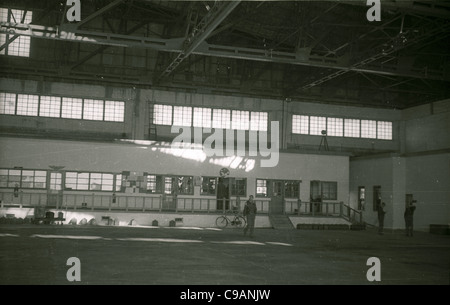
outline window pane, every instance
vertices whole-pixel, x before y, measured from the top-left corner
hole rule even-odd
[[[339,118],[328,118],[327,121],[327,135],[331,136],[335,136],[342,137],[343,135],[343,119]]]
[[[0,114],[10,114],[14,115],[15,113],[16,99],[16,94],[10,93],[0,93]]]
[[[361,120],[361,137],[364,138],[376,138],[376,134],[377,126],[376,121],[370,120]]]
[[[250,115],[251,115],[250,124],[250,130],[265,131],[267,131],[268,121],[268,113],[264,112],[251,112]]]
[[[326,130],[326,118],[324,117],[310,116],[310,134],[313,135],[320,135],[322,134],[322,130]]]
[[[392,122],[377,121],[377,138],[380,139],[388,140],[392,140]]]
[[[173,123],[173,125],[178,126],[191,126],[192,122],[192,108],[190,107],[174,106]]]
[[[360,137],[360,120],[356,119],[345,119],[344,122],[344,136],[347,137]]]
[[[172,125],[172,106],[166,105],[154,105],[154,115],[153,122],[154,124],[163,125]]]
[[[60,97],[48,96],[41,96],[40,99],[40,105],[39,116],[48,117],[60,117],[61,102],[61,98]]]
[[[258,196],[262,196],[266,197],[267,195],[267,180],[257,179],[256,182],[257,189],[256,191],[256,195]]]
[[[232,129],[243,130],[248,130],[249,128],[249,112],[247,111],[233,110],[232,113]]]
[[[99,121],[103,120],[103,114],[104,104],[103,100],[84,99],[83,118],[83,119],[88,120],[99,120]]]
[[[230,110],[220,109],[213,109],[213,128],[230,129],[230,118],[231,112]]]
[[[216,193],[216,178],[212,177],[202,177],[201,180],[202,178],[201,194],[204,195],[215,195]]]
[[[66,118],[81,119],[82,117],[82,99],[76,98],[69,98],[63,97],[62,100],[62,111],[61,116],[62,118]]]
[[[292,118],[292,133],[299,134],[309,134],[309,118],[308,116],[300,115],[293,115]]]
[[[17,105],[17,115],[36,116],[37,116],[38,108],[38,101],[39,97],[36,95],[18,94]]]
[[[193,126],[196,127],[211,128],[211,111],[213,111],[209,108],[204,108],[194,107]]]
[[[105,101],[105,116],[104,120],[107,121],[124,122],[125,103],[120,101]]]
[[[116,186],[115,191],[119,191],[121,190],[122,180],[122,176],[121,174],[117,174],[116,177],[116,181],[115,179]]]

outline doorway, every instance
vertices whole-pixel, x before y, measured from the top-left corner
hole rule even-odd
[[[284,192],[283,194],[284,186],[283,188],[284,183],[283,180],[269,180],[269,188],[268,188],[270,200],[270,213],[273,214],[283,214],[284,212],[283,201],[284,203]]]

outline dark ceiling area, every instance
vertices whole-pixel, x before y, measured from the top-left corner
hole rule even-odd
[[[67,8],[65,1],[3,1],[2,7],[33,11],[33,22],[24,26],[20,21],[1,24],[1,33],[31,36],[31,57],[0,56],[0,72],[4,77],[59,81],[65,81],[206,93],[232,95],[334,104],[401,109],[450,98],[450,63],[449,59],[450,13],[450,1],[381,1],[381,21],[367,21],[366,13],[371,7],[364,1],[163,1],[126,0],[106,1],[81,0],[81,22],[69,22],[65,19]],[[133,65],[133,56],[141,60]]]

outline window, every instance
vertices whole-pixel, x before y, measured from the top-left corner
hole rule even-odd
[[[263,131],[267,131],[268,127],[268,113],[266,112],[251,112],[250,115],[250,130]]]
[[[392,122],[378,121],[377,124],[377,138],[379,139],[388,140],[392,140]]]
[[[0,187],[8,187],[12,188],[16,186],[16,185],[21,188],[34,188],[41,189],[46,188],[46,179],[47,173],[46,171],[36,170],[4,169],[0,169]]]
[[[285,190],[285,197],[288,198],[299,198],[299,188],[300,190],[299,183],[300,185],[299,181],[286,181],[284,182]]]
[[[120,122],[124,122],[125,107],[125,103],[121,101],[105,101],[105,107],[104,120],[107,121]]]
[[[62,174],[60,173],[56,173],[52,172],[51,174],[50,172],[50,190],[61,190],[62,188]]]
[[[122,181],[122,174],[116,174],[115,177],[115,190],[116,192],[121,191]]]
[[[337,182],[312,181],[311,182],[310,187],[310,191],[311,201],[315,201],[315,202],[323,200],[337,200]]]
[[[177,190],[177,194],[182,194],[189,195],[193,194],[193,177],[191,176],[179,176],[174,178],[176,184]]]
[[[246,178],[230,178],[231,194],[231,196],[241,196],[246,197],[246,187],[247,183]]]
[[[89,173],[88,173],[67,172],[66,173],[65,188],[75,190],[89,190]]]
[[[326,117],[324,117],[310,116],[310,135],[320,135],[322,134],[322,130],[326,130]]]
[[[261,179],[257,179],[256,182],[256,196],[259,197],[267,197],[267,180]]]
[[[146,183],[147,193],[161,193],[162,191],[162,176],[153,175],[151,174],[147,174]]]
[[[231,112],[230,110],[220,109],[213,109],[213,118],[212,127],[215,128],[230,129],[230,116]]]
[[[114,178],[113,174],[94,173],[90,173],[90,176],[89,189],[95,191],[113,191],[113,182],[114,182],[113,178]]]
[[[60,97],[48,96],[41,96],[40,99],[39,116],[46,117],[55,117],[59,118],[60,117],[61,105],[61,99]]]
[[[209,108],[204,108],[194,107],[194,109],[193,126],[196,127],[211,128],[211,111],[213,111]]]
[[[190,107],[174,106],[173,121],[173,125],[178,126],[191,126],[192,122],[192,108]]]
[[[233,110],[232,113],[232,129],[241,130],[248,130],[249,128],[249,112],[247,111]]]
[[[159,125],[172,125],[172,106],[166,105],[154,105],[154,114],[153,123]]]
[[[216,178],[214,177],[202,177],[201,194],[202,195],[216,195]]]
[[[341,118],[327,118],[327,135],[331,136],[335,136],[342,137],[343,135],[343,119]]]
[[[364,210],[365,208],[365,188],[364,186],[360,186],[359,188],[358,186],[358,210]]]
[[[30,170],[22,170],[21,187],[24,188],[46,188],[46,177],[47,173],[46,171]]]
[[[167,194],[171,194],[173,193],[172,189],[173,190],[172,186],[173,186],[172,182],[172,178],[170,177],[165,177],[164,182],[164,193]]]
[[[83,104],[82,99],[78,98],[73,98],[63,97],[62,100],[62,106],[61,117],[64,118],[81,119],[82,117],[82,112]]]
[[[360,120],[358,119],[345,119],[344,122],[344,136],[347,137],[360,137]]]
[[[309,134],[309,118],[308,116],[300,115],[293,115],[292,118],[292,133],[299,134]]]
[[[103,120],[104,101],[102,100],[84,99],[83,115],[83,119],[88,120]]]
[[[30,57],[30,45],[31,37],[21,35],[17,37],[12,34],[0,34],[0,46],[9,43],[7,47],[0,51],[0,55],[5,55],[26,57]],[[31,23],[32,19],[32,12],[30,11],[18,10],[14,9],[0,8],[0,22],[22,23],[27,24]]]
[[[325,200],[337,200],[337,182],[323,182],[321,183],[322,191],[322,199]]]
[[[18,94],[17,103],[17,107],[16,114],[18,115],[33,116],[37,116],[38,112],[39,96],[36,95]]]
[[[0,114],[10,114],[15,115],[16,101],[16,94],[10,93],[5,93],[1,92],[0,95]]]
[[[377,122],[373,120],[361,120],[361,137],[364,138],[376,138],[377,126]]]

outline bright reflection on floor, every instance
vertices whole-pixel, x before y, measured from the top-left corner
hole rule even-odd
[[[34,234],[29,237],[35,238],[33,237],[44,238],[53,238],[70,239],[74,239],[93,240],[97,240],[104,239],[103,237],[99,236],[83,236],[65,235],[46,235]]]
[[[265,245],[265,243],[249,241],[215,241],[211,243],[215,243],[230,244],[245,245]]]
[[[20,236],[15,234],[11,234],[3,233],[5,234],[0,234],[0,237],[18,237]]]
[[[178,243],[203,243],[203,241],[196,240],[180,239],[160,238],[117,238],[114,240],[125,241],[138,241],[155,242],[159,242]]]

